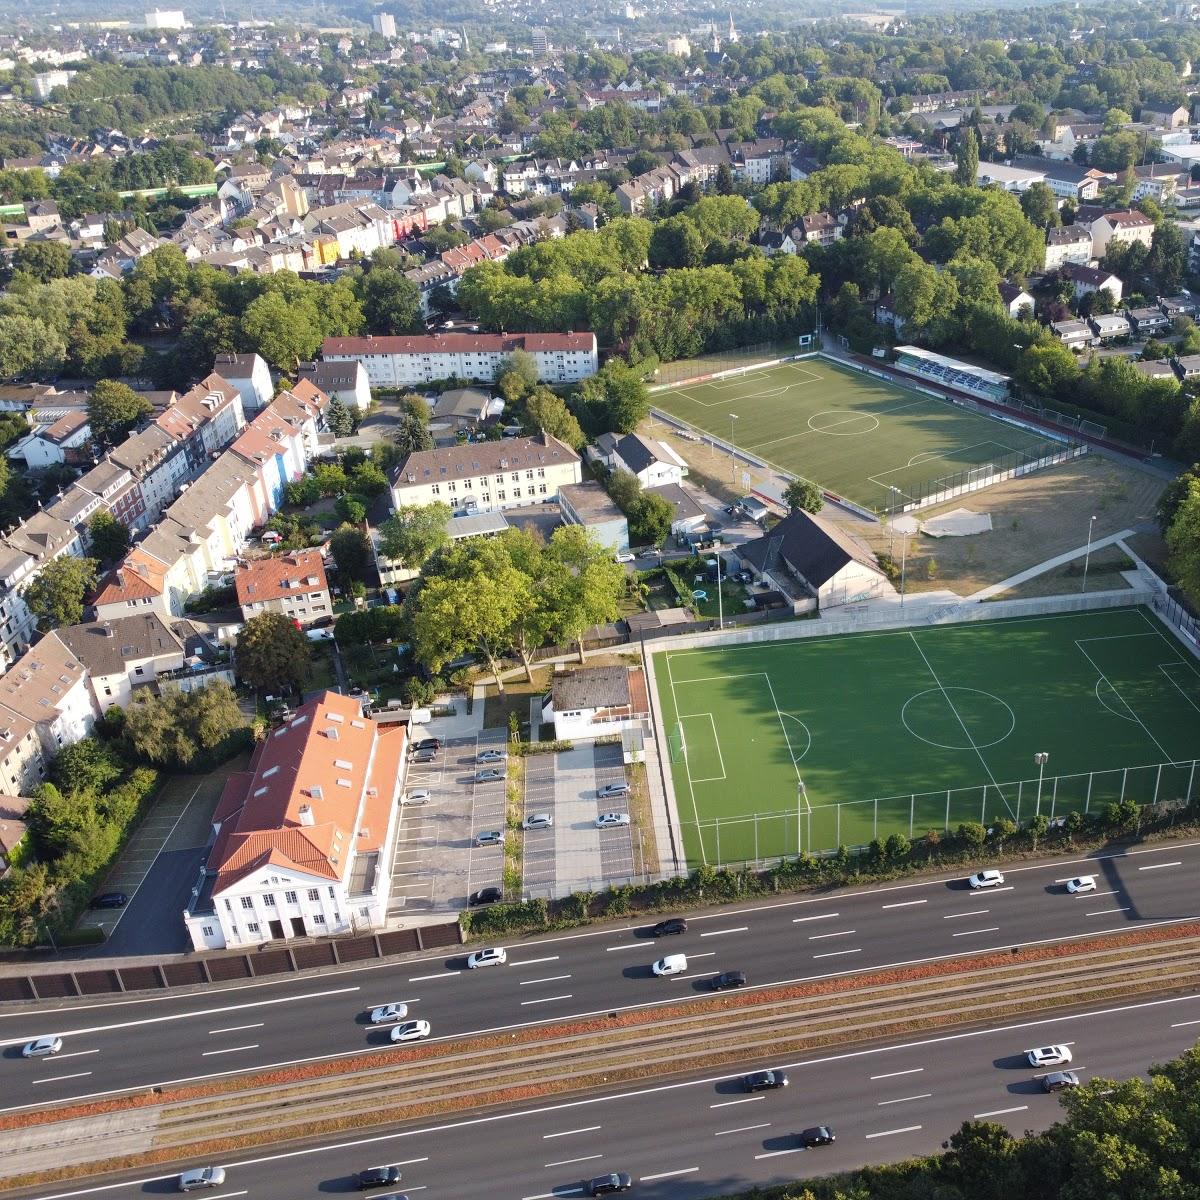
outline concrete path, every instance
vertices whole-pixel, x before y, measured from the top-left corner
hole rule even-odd
[[[437,702],[443,704],[450,703],[455,709],[455,716],[439,717],[434,718],[426,725],[420,728],[420,736],[438,737],[444,740],[456,738],[476,736],[482,728],[484,707],[481,695],[482,688],[477,688],[471,713],[466,712],[466,698],[461,696],[450,697],[448,701],[444,699]]]
[[[1088,552],[1087,544],[1063,553],[996,583],[987,586],[964,598],[964,602],[982,601],[1074,560],[1084,557]],[[1133,536],[1135,531],[1131,529],[1126,529],[1091,542],[1092,554],[1108,546],[1120,543],[1123,539]]]

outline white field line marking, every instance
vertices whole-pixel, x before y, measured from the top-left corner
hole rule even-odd
[[[639,1182],[645,1183],[656,1180],[699,1172],[700,1167],[693,1167],[680,1169],[648,1175],[644,1175],[639,1178]]]
[[[803,1152],[808,1148],[802,1146],[798,1146],[792,1148],[775,1151],[761,1153],[754,1156],[756,1161]]]
[[[958,919],[971,916],[988,914],[991,910],[985,909],[983,910],[972,910],[964,912],[944,915],[942,919]]]
[[[99,1048],[96,1048],[65,1053],[60,1053],[52,1057],[48,1057],[44,1060],[48,1063],[52,1061],[59,1061],[70,1058],[90,1055],[100,1053]]]
[[[545,1169],[557,1167],[595,1160],[603,1157],[603,1154],[595,1154],[564,1160],[557,1160],[544,1164]]]
[[[557,981],[572,978],[570,974],[550,977],[545,977],[538,979],[519,981],[519,986],[525,986],[541,984],[547,982]]]
[[[573,994],[562,995],[533,999],[521,1002],[521,1006],[526,1006],[540,1004],[562,1000],[571,999]]]
[[[642,948],[638,943],[606,947],[606,952],[617,952],[638,949]]]
[[[922,1130],[922,1126],[918,1125],[914,1125],[865,1135],[866,1139],[872,1139]]]
[[[827,952],[813,955],[813,959],[820,959],[854,954],[863,952],[860,947],[854,949],[837,951],[833,952]]]
[[[1076,639],[1075,643],[1078,649],[1088,661],[1101,679],[1107,684],[1114,695],[1119,699],[1131,716],[1140,726],[1162,755],[1161,761],[1168,762],[1174,761],[1173,757],[1167,752],[1153,735],[1147,726],[1135,712],[1123,695],[1111,682],[1082,644],[1082,640],[1099,640],[1097,639]]]
[[[716,1109],[744,1103],[761,1101],[765,1098],[761,1095],[757,1095],[721,1102],[712,1103],[709,1105],[710,1109]]]
[[[560,956],[554,955],[534,959],[511,961],[507,964],[511,967],[517,967],[536,964],[546,962],[558,961]]]
[[[1122,907],[1117,907],[1101,910],[1095,910],[1085,913],[1086,916],[1102,915],[1120,912],[1129,912],[1132,906],[1126,906]]]
[[[1139,867],[1138,871],[1161,869],[1175,867],[1182,865],[1181,861],[1175,861],[1166,863],[1154,864]]]
[[[820,940],[852,935],[858,931],[853,930],[840,931],[815,935],[809,935],[808,940]]]
[[[418,982],[431,981],[443,979],[458,978],[457,974],[447,971],[436,974],[413,977],[408,978],[407,982]]]
[[[265,1022],[254,1023],[221,1028],[208,1031],[210,1035],[222,1034],[263,1027]]]
[[[543,1140],[547,1140],[600,1130],[602,1128],[601,1124],[569,1130],[556,1132],[542,1135]]]
[[[791,923],[799,923],[818,920],[837,918],[840,914],[836,912],[829,913],[803,917],[793,919]]]
[[[983,928],[958,932],[952,934],[953,937],[971,936],[973,935],[998,931],[999,927],[988,927]]]
[[[77,1078],[90,1076],[93,1072],[84,1072],[33,1080],[33,1084],[37,1085],[52,1082],[57,1082]]]
[[[1200,1020],[1193,1020],[1191,1021],[1181,1022],[1172,1024],[1169,1028],[1178,1028],[1200,1024]]]

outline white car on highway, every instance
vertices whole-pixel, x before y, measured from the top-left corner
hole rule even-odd
[[[1072,1063],[1072,1054],[1070,1048],[1065,1045],[1051,1045],[1045,1047],[1030,1049],[1025,1052],[1029,1065],[1036,1067],[1054,1067]]]
[[[407,1004],[400,1002],[396,1002],[377,1007],[371,1010],[370,1019],[372,1024],[389,1023],[402,1020],[407,1016],[408,1010]]]
[[[430,1023],[426,1020],[413,1020],[397,1025],[391,1030],[390,1037],[391,1042],[406,1042],[420,1040],[429,1036],[431,1028]]]
[[[977,872],[970,876],[967,881],[972,890],[999,886],[1004,884],[1004,874],[998,870],[988,869]]]
[[[673,954],[664,957],[653,964],[652,971],[655,976],[664,977],[676,975],[686,972],[688,965],[686,954]]]
[[[506,950],[502,947],[477,950],[468,956],[467,967],[473,969],[495,965],[502,965],[506,963]]]
[[[1094,876],[1086,875],[1069,880],[1066,885],[1066,889],[1068,893],[1075,894],[1094,891],[1096,888],[1096,880]]]
[[[40,1037],[24,1045],[22,1052],[23,1057],[29,1058],[55,1055],[61,1051],[63,1044],[63,1040],[60,1036],[52,1035],[50,1036]]]

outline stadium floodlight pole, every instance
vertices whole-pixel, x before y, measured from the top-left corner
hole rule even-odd
[[[723,610],[722,579],[721,574],[722,558],[720,550],[717,549],[716,554],[717,572],[718,612],[719,630],[723,630]]]
[[[1036,803],[1035,815],[1040,816],[1040,807],[1043,781],[1044,767],[1049,757],[1048,752],[1036,752],[1034,758],[1034,762],[1038,765],[1039,771],[1037,796]]]
[[[729,413],[731,424],[730,452],[731,454],[731,479],[736,479],[736,455],[734,445],[734,431],[735,423],[738,418],[738,414]]]
[[[797,858],[803,854],[801,829],[802,831],[801,802],[806,796],[806,787],[802,778],[798,777],[797,786]]]
[[[1087,549],[1086,551],[1081,592],[1085,594],[1092,542],[1093,528],[1097,517],[1094,515],[1090,517],[1088,529]]]

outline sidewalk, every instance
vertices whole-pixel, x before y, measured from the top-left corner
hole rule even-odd
[[[1076,559],[1084,557],[1088,552],[1088,546],[1084,545],[1072,550],[1065,552],[996,583],[987,586],[964,598],[963,603],[986,600],[1009,589]],[[1092,553],[1111,545],[1115,545],[1126,538],[1134,536],[1135,530],[1125,529],[1109,536],[1094,540],[1090,547]]]

